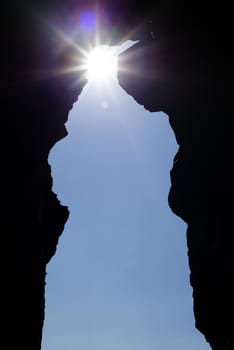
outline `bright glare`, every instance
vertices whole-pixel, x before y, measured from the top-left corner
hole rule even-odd
[[[107,46],[101,46],[97,47],[92,51],[88,54],[86,67],[87,69],[87,76],[88,80],[105,81],[107,81],[106,82],[112,78],[116,75],[117,63],[116,55],[114,55],[112,50]]]

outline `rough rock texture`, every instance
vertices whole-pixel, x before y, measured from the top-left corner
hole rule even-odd
[[[101,27],[100,35],[102,42],[112,39],[111,43],[116,44],[127,39],[140,40],[138,44],[122,55],[119,60],[138,74],[119,73],[119,81],[123,88],[150,111],[161,110],[168,114],[180,148],[176,156],[171,174],[172,185],[169,195],[169,204],[173,211],[188,223],[187,237],[189,261],[193,291],[196,326],[204,335],[214,350],[233,349],[234,322],[233,317],[233,248],[232,223],[233,173],[231,161],[232,147],[231,108],[227,89],[231,67],[231,50],[228,35],[227,5],[215,8],[198,0],[187,5],[180,1],[154,1],[154,5],[149,1],[67,0],[15,0],[1,5],[1,54],[0,58],[1,90],[2,158],[1,176],[2,182],[1,238],[2,318],[2,342],[7,349],[40,350],[45,302],[44,298],[45,272],[46,265],[55,253],[57,244],[69,214],[68,208],[63,206],[52,191],[52,179],[47,157],[53,145],[68,134],[64,126],[69,112],[85,84],[82,74],[72,70],[64,74],[64,68],[73,67],[80,63],[81,55],[79,48],[94,40],[93,33],[83,31],[77,26],[79,15],[84,10],[93,10],[98,2]],[[73,37],[75,44],[67,37]]]

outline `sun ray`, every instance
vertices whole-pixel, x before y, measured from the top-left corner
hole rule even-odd
[[[74,85],[83,80],[89,80],[96,81],[97,86],[105,85],[109,90],[114,81],[117,82],[117,70],[125,70],[123,66],[117,67],[118,55],[126,49],[125,42],[135,35],[138,29],[133,29],[130,33],[121,39],[113,47],[113,39],[110,34],[109,41],[106,36],[104,44],[101,39],[101,20],[99,14],[100,10],[98,7],[92,12],[84,12],[77,23],[77,29],[70,26],[61,28],[56,24],[57,20],[51,21],[38,13],[37,15],[42,24],[51,34],[51,41],[52,63],[47,70],[43,70],[29,73],[30,77],[37,79],[43,79],[70,74],[74,74]],[[85,40],[81,39],[83,29]],[[87,30],[92,32],[87,34]],[[77,71],[77,78],[75,74]]]

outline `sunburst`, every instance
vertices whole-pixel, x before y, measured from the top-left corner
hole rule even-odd
[[[87,77],[89,81],[93,81],[94,80],[103,82],[107,83],[109,81],[115,76],[117,68],[117,61],[116,56],[111,48],[105,45],[101,45],[103,46],[98,46],[96,47],[87,55],[86,60],[87,60],[85,64],[84,63],[84,67],[87,71]]]
[[[118,55],[136,42],[134,42],[123,38],[120,43],[113,46],[111,38],[105,45],[101,43],[98,26],[93,34],[91,42],[83,40],[83,44],[80,44],[79,35],[77,41],[77,30],[71,31],[68,35],[68,32],[51,23],[44,20],[43,24],[47,24],[54,37],[55,33],[55,46],[51,49],[56,52],[54,56],[59,57],[64,54],[65,59],[60,60],[59,64],[55,63],[54,69],[53,69],[48,72],[39,72],[42,78],[42,73],[43,73],[43,77],[72,74],[74,76],[74,80],[72,84],[76,85],[85,80],[96,82],[100,85],[105,85],[109,87],[116,78],[117,69],[125,69],[122,67],[118,66]],[[91,30],[92,28],[90,23],[85,23],[89,20],[90,14],[87,20],[87,13],[86,16],[80,24],[81,29]],[[127,40],[130,44],[125,45]]]

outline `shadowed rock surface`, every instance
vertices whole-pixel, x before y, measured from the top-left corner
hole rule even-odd
[[[102,0],[99,7],[101,30],[100,36],[103,43],[111,36],[111,44],[117,44],[128,39],[140,41],[120,56],[119,64],[130,67],[129,73],[120,71],[118,76],[121,86],[148,110],[167,112],[179,146],[171,173],[172,186],[169,195],[169,204],[173,212],[179,216],[188,224],[187,237],[189,262],[193,291],[196,326],[215,350],[233,349],[234,318],[233,279],[232,200],[233,196],[232,139],[230,98],[228,98],[229,76],[232,61],[228,41],[228,8],[209,6],[200,1],[186,5],[181,1],[155,1],[153,5],[146,1],[112,1]],[[1,169],[2,187],[2,233],[1,237],[2,299],[2,344],[6,343],[8,349],[40,350],[44,317],[45,299],[44,293],[46,265],[55,253],[58,241],[69,215],[69,209],[62,205],[52,191],[52,181],[48,155],[53,145],[68,134],[64,126],[73,105],[85,84],[82,74],[74,71],[64,74],[64,69],[79,64],[82,56],[77,46],[65,38],[71,37],[79,47],[85,48],[88,42],[94,41],[93,33],[83,31],[76,25],[81,11],[95,9],[94,1],[62,0],[54,1],[17,0],[1,5],[1,81],[2,165]]]
[[[156,8],[152,13],[152,40],[142,40],[120,56],[119,65],[129,69],[119,72],[118,78],[121,86],[149,111],[163,111],[168,114],[170,123],[180,147],[174,159],[174,165],[171,171],[171,187],[169,195],[169,204],[173,212],[179,216],[188,224],[187,235],[189,264],[191,272],[190,279],[193,290],[195,320],[197,329],[201,331],[214,350],[234,349],[233,333],[234,329],[233,314],[233,286],[231,279],[233,272],[233,236],[231,232],[232,222],[231,207],[233,172],[231,162],[233,149],[229,115],[225,114],[228,107],[227,88],[230,65],[226,56],[225,26],[218,27],[218,22],[223,23],[222,8],[209,7],[205,8],[203,3],[186,4],[177,1],[163,7],[159,16]]]

